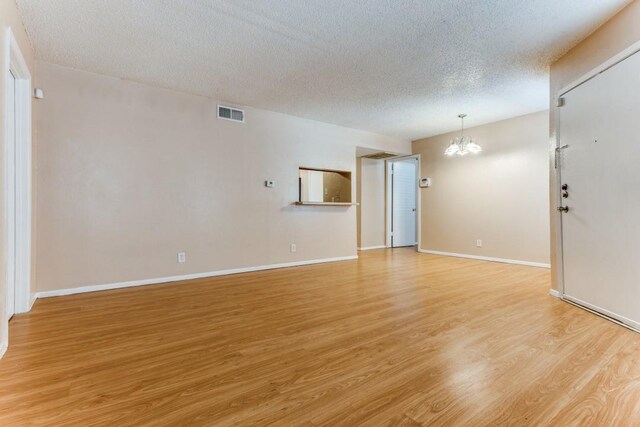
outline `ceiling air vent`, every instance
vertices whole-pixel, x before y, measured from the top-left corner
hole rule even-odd
[[[244,110],[242,110],[226,106],[218,105],[218,118],[228,120],[239,122],[244,122]]]
[[[393,157],[397,157],[399,155],[395,154],[386,152],[378,152],[380,153],[375,153],[367,155],[362,156],[362,157],[372,159],[376,159],[378,160],[385,159]]]

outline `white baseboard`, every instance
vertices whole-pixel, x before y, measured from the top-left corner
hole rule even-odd
[[[19,309],[18,305],[16,308],[15,314],[22,314],[30,312],[37,298],[37,294],[38,293],[34,292],[29,294],[29,297],[27,305],[24,309]]]
[[[180,281],[227,275],[250,272],[291,267],[323,263],[358,259],[357,255],[353,256],[349,256],[310,260],[259,266],[232,269],[201,273],[166,277],[114,283],[108,284],[85,286],[81,287],[39,292],[36,295],[37,298],[44,298],[107,290],[156,284]]]
[[[556,298],[561,299],[562,297],[561,293],[557,290],[553,289],[549,289],[549,295]]]
[[[378,245],[380,246],[375,246],[356,248],[360,251],[363,251],[380,249],[384,249],[387,247],[384,245]]]
[[[2,341],[4,342],[0,343],[0,359],[3,357],[6,352],[8,348],[8,342],[6,341]]]
[[[550,268],[550,264],[518,260],[498,258],[465,254],[436,251],[421,249],[417,250],[422,253],[438,255],[472,259],[487,261],[521,265],[544,268]]]

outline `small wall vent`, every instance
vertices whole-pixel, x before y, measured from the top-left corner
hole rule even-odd
[[[244,123],[244,110],[234,108],[221,105],[218,105],[218,118],[221,119],[235,121]]]

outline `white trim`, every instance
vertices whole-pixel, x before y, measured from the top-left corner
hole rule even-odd
[[[561,296],[563,300],[586,310],[590,312],[620,325],[637,332],[640,332],[640,323],[601,308],[581,300],[565,295]]]
[[[37,293],[33,292],[35,293],[31,293],[29,301],[29,304],[28,311],[32,311],[30,310],[32,309],[34,304],[37,299]]]
[[[564,95],[570,91],[585,83],[600,74],[606,71],[610,68],[621,62],[640,51],[640,41],[638,41],[633,44],[619,53],[583,75],[558,91],[556,99]]]
[[[518,260],[498,258],[465,254],[453,253],[420,249],[418,249],[418,252],[423,253],[437,255],[454,257],[472,259],[480,260],[485,261],[498,262],[502,263],[523,265],[527,266],[545,268],[550,268],[550,264]]]
[[[416,207],[417,229],[417,235],[416,250],[421,247],[422,237],[422,230],[421,199],[422,189],[419,185],[420,180],[422,176],[421,167],[422,164],[421,159],[421,154],[416,154],[415,157],[417,158],[416,181]]]
[[[554,112],[555,124],[554,159],[553,159],[555,170],[556,185],[552,190],[554,193],[556,205],[551,208],[555,211],[556,219],[556,228],[553,242],[556,248],[555,254],[556,268],[555,274],[557,286],[560,288],[560,294],[563,294],[565,289],[564,280],[564,259],[563,236],[563,219],[562,212],[558,211],[557,207],[562,206],[563,200],[561,196],[562,174],[561,154],[558,149],[561,145],[561,107],[557,107]]]
[[[8,348],[8,342],[6,341],[4,341],[0,343],[0,359],[3,357],[6,352]]]
[[[6,52],[8,60],[7,64],[11,65],[13,70],[20,74],[19,79],[31,80],[31,74],[17,41],[10,27],[8,27],[5,34],[6,40],[6,46],[7,50]],[[29,99],[31,99],[31,92],[29,92]]]
[[[4,71],[5,87],[6,90],[12,72],[15,77],[15,88],[16,92],[15,103],[16,114],[15,157],[15,185],[10,186],[5,178],[5,229],[10,226],[15,228],[15,242],[6,242],[11,244],[7,248],[15,246],[15,251],[5,250],[5,265],[15,265],[15,313],[21,313],[28,312],[30,308],[31,292],[31,241],[32,209],[32,115],[31,111],[32,95],[32,89],[31,74],[17,42],[10,28],[5,31],[6,44],[4,53],[7,67]],[[15,218],[11,220],[11,224],[7,223],[8,215],[7,210],[14,205],[15,199]],[[10,159],[6,158],[4,167],[8,170],[6,163]],[[5,154],[9,143],[5,143]],[[14,286],[10,282],[6,286]],[[5,106],[7,101],[5,97]]]
[[[385,245],[381,245],[377,246],[364,247],[356,248],[360,251],[363,251],[381,249],[385,249],[388,247]]]
[[[562,299],[562,295],[561,295],[560,291],[559,291],[555,289],[549,289],[549,295],[555,298]]]
[[[391,240],[392,232],[392,226],[391,222],[392,214],[391,197],[392,191],[392,164],[387,160],[385,163],[385,248],[392,248],[392,238]]]
[[[8,321],[15,312],[16,301],[15,256],[15,238],[16,222],[14,205],[15,197],[15,149],[17,137],[16,120],[16,104],[17,80],[8,65],[4,89],[5,93],[4,103],[5,107],[4,121],[5,125],[4,162],[3,166],[4,172],[4,196],[3,227],[5,231],[4,240],[4,263],[5,269],[4,284],[4,314]]]
[[[38,298],[43,298],[60,296],[116,289],[181,281],[204,278],[242,273],[308,265],[349,260],[354,260],[359,257],[356,255],[349,256],[310,260],[250,267],[222,270],[210,272],[192,274],[140,280],[107,284],[86,286],[80,287],[49,291],[43,291],[36,294]]]

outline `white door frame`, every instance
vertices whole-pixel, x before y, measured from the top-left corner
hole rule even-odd
[[[569,92],[631,56],[640,52],[640,41],[638,41],[569,84],[557,91],[555,101],[560,102],[560,98]],[[557,264],[556,278],[558,285],[561,299],[565,297],[564,268],[562,232],[562,213],[556,212],[557,227],[554,242],[556,249],[556,266]],[[561,107],[557,107],[554,114],[556,126],[555,147],[556,182],[553,197],[559,207],[562,203],[561,192],[562,181],[560,159],[559,151],[563,145],[561,132],[560,111]]]
[[[32,125],[31,100],[32,84],[31,75],[23,55],[10,28],[6,28],[4,57],[6,66],[4,79],[5,97],[4,101],[5,107],[9,109],[7,91],[12,73],[15,77],[15,156],[10,157],[6,154],[14,152],[13,141],[9,141],[5,132],[4,163],[5,174],[4,185],[4,231],[12,227],[15,231],[15,240],[10,239],[9,233],[5,233],[5,286],[15,286],[15,313],[29,312],[34,300],[31,293],[32,178]],[[9,162],[15,162],[15,185],[9,185],[14,180],[7,180],[7,174]],[[15,270],[15,284],[7,282],[7,278],[10,268]],[[5,109],[5,124],[7,121],[7,114]],[[10,211],[15,208],[14,214]]]
[[[412,158],[417,159],[416,174],[416,180],[415,184],[416,190],[416,223],[417,241],[416,252],[421,248],[421,195],[418,184],[421,176],[421,155],[419,154],[399,157],[395,157],[385,161],[386,188],[385,195],[386,202],[385,227],[385,244],[387,248],[392,248],[392,241],[391,230],[392,224],[391,220],[392,216],[392,177],[390,164],[396,161],[406,160]]]

